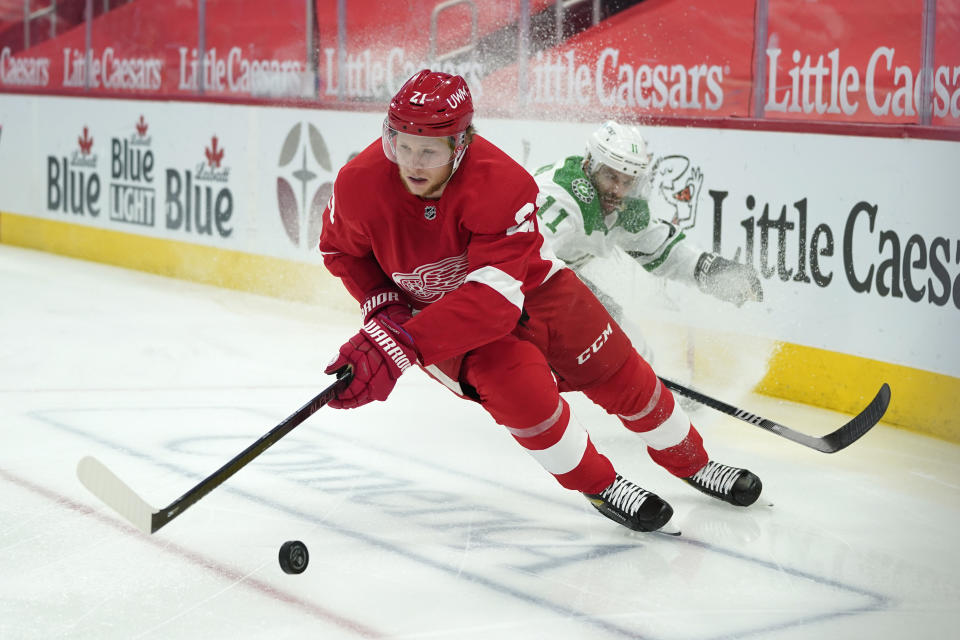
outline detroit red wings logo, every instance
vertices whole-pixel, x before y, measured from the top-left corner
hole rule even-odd
[[[395,272],[391,276],[395,283],[409,293],[413,298],[426,303],[436,302],[448,292],[455,290],[463,283],[466,277],[468,268],[467,253],[457,256],[446,258],[431,264],[422,265],[410,273]]]

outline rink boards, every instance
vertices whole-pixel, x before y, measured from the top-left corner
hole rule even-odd
[[[653,126],[644,128],[660,167],[654,179],[650,205],[657,215],[675,219],[699,245],[753,264],[763,276],[765,302],[734,309],[672,283],[655,282],[625,265],[612,273],[639,325],[660,323],[683,334],[686,364],[704,381],[737,374],[724,367],[732,352],[736,359],[763,358],[758,391],[847,412],[857,411],[885,380],[894,388],[889,422],[958,441],[960,424],[949,400],[960,393],[960,342],[954,338],[960,317],[960,227],[948,188],[960,163],[960,144],[948,140]],[[377,140],[383,114],[241,105],[49,97],[0,94],[0,242],[238,289],[352,308],[352,301],[324,270],[315,248],[321,219],[337,171],[352,155]],[[583,141],[596,124],[480,119],[477,129],[531,171],[566,155],[581,154]]]

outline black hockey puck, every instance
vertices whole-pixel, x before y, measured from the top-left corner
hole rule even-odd
[[[309,554],[306,545],[300,541],[287,541],[280,547],[279,554],[279,563],[283,571],[288,574],[300,574],[306,569],[309,561]]]

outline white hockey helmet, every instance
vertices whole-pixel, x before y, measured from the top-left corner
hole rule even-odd
[[[619,172],[639,178],[639,182],[644,182],[648,175],[651,163],[651,155],[647,150],[647,144],[638,127],[630,125],[623,125],[611,120],[606,122],[591,134],[587,141],[587,173],[592,176],[601,165],[605,165]]]

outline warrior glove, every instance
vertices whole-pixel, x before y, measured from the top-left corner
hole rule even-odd
[[[336,373],[346,367],[352,368],[353,378],[349,386],[328,403],[335,408],[355,408],[375,400],[384,401],[393,389],[399,376],[417,360],[417,353],[411,336],[401,327],[411,316],[411,310],[395,290],[379,290],[370,294],[361,307],[364,317],[364,327],[341,347],[338,356],[324,369],[327,374]]]
[[[700,290],[739,307],[746,301],[763,301],[763,296],[761,282],[755,270],[750,266],[726,259],[716,254],[705,252],[700,256],[694,271],[694,276]]]
[[[383,310],[396,323],[401,325],[411,318],[411,306],[404,300],[396,288],[385,287],[369,293],[361,306],[364,324]]]

